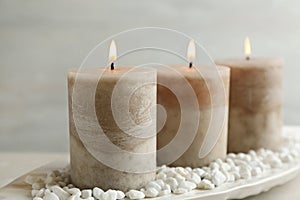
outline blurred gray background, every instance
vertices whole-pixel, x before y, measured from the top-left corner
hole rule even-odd
[[[242,1],[230,0],[190,1],[168,0],[164,1],[118,0],[113,1],[95,0],[88,1],[80,0],[53,0],[49,1],[29,0],[0,0],[0,151],[68,151],[68,133],[66,71],[69,67],[79,66],[86,54],[99,42],[114,34],[127,29],[146,26],[159,26],[178,30],[191,36],[203,44],[214,59],[243,56],[242,44],[245,36],[250,36],[252,43],[254,56],[279,56],[284,57],[286,62],[284,72],[284,123],[290,125],[300,125],[300,116],[298,112],[300,107],[300,75],[300,1],[294,0],[263,0]]]

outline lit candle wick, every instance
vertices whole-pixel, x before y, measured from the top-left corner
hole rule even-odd
[[[114,62],[112,62],[111,65],[111,70],[114,70]]]
[[[189,61],[189,67],[190,69],[193,65],[193,61],[195,60],[196,52],[196,48],[194,40],[191,40],[189,43],[187,50],[187,58]]]
[[[117,58],[117,51],[116,44],[114,40],[112,40],[110,45],[109,54],[109,60],[111,63],[111,70],[114,70],[115,66],[114,62]]]
[[[246,60],[250,60],[250,56],[252,52],[251,50],[251,46],[249,37],[246,37],[244,41],[244,53],[246,57]]]

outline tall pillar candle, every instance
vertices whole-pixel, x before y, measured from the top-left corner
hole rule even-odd
[[[246,152],[253,149],[265,148],[275,150],[279,148],[281,143],[282,123],[282,66],[283,62],[282,59],[276,58],[247,58],[245,59],[235,59],[219,60],[215,63],[227,66],[231,68],[230,99],[229,126],[228,150],[231,152]]]
[[[68,74],[69,108],[71,179],[74,184],[81,188],[92,188],[96,186],[106,190],[111,188],[126,191],[133,188],[137,189],[143,186],[148,182],[154,179],[155,173],[156,164],[156,71],[152,69],[134,70],[124,67],[119,67],[113,70],[97,68],[84,68],[80,70],[70,70]],[[134,157],[139,154],[146,156]],[[104,132],[99,131],[100,126]],[[126,152],[132,153],[127,156]]]
[[[171,150],[173,155],[165,156],[166,157],[173,156],[183,149],[183,145],[188,145],[184,152],[179,152],[180,156],[170,164],[171,166],[196,167],[207,165],[212,161],[219,158],[221,159],[225,158],[227,151],[227,134],[229,85],[230,73],[230,69],[226,67],[217,66],[217,71],[218,77],[214,76],[202,77],[195,67],[181,66],[172,66],[173,70],[163,69],[158,69],[158,90],[157,103],[164,107],[166,116],[166,120],[161,130],[159,130],[157,137],[157,144],[159,150],[166,147],[170,143],[175,140],[178,135],[179,125],[182,128],[184,137],[181,141],[177,141],[177,146]],[[214,109],[224,109],[225,113],[224,118],[224,123],[220,131],[214,135],[219,135],[218,139],[211,152],[202,158],[199,158],[199,152],[209,128],[210,128],[212,113]],[[199,106],[198,109],[189,104],[191,103],[194,97],[185,92],[189,89],[182,86],[186,83],[182,80],[186,80],[191,87],[192,93],[195,93],[196,102]],[[175,91],[170,90],[167,85],[171,86],[174,88],[181,88],[179,95],[184,95],[183,100],[178,99]],[[218,89],[210,91],[207,85],[210,84],[216,84],[217,79],[221,79],[221,84],[216,87]],[[217,97],[225,94],[224,101],[219,101],[215,104],[212,103],[211,98],[212,96]],[[192,129],[195,113],[199,113],[200,116],[197,122],[197,126],[195,130]],[[213,69],[214,66],[201,66],[200,69],[208,71]],[[194,134],[195,131],[195,135],[190,144],[186,139],[187,138]],[[184,101],[186,105],[183,109],[180,101]],[[158,127],[161,126],[160,117],[158,115]],[[186,113],[184,117],[183,115],[182,110]],[[179,73],[182,77],[178,76]]]

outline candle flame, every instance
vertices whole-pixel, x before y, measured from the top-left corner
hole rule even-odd
[[[116,44],[114,40],[112,40],[110,45],[109,52],[109,60],[110,62],[114,62],[117,58],[117,51]]]
[[[250,57],[252,52],[251,51],[251,46],[249,37],[246,37],[244,41],[244,53],[247,59],[248,58],[249,60],[249,56]]]
[[[194,40],[190,40],[187,50],[187,57],[190,62],[194,61],[196,57],[196,48]]]

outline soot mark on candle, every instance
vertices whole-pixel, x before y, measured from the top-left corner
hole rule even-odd
[[[193,64],[192,62],[189,62],[189,68],[192,68]]]

